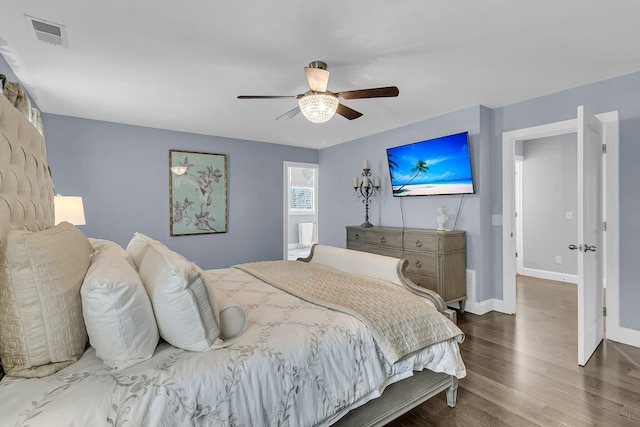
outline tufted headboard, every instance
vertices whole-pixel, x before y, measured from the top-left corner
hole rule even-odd
[[[22,114],[4,97],[0,95],[0,249],[3,261],[6,236],[9,230],[16,229],[24,229],[32,231],[38,231],[52,226],[54,222],[53,201],[54,189],[46,158],[46,150],[43,137],[28,119]]]
[[[53,205],[54,189],[46,158],[46,151],[43,137],[30,121],[4,97],[0,93],[0,282],[6,282],[5,271],[5,253],[7,231],[20,229],[37,231],[48,228],[54,224],[54,209]],[[2,370],[0,365],[0,379],[2,376]]]

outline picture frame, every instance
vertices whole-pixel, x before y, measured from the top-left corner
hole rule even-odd
[[[170,198],[170,236],[227,233],[227,186],[226,155],[200,152],[176,150],[169,150]]]

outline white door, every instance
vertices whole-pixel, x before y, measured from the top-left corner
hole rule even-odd
[[[581,367],[585,365],[603,338],[603,288],[602,251],[603,245],[602,196],[601,188],[602,178],[602,163],[603,125],[597,118],[582,106],[578,107],[577,128],[578,175],[577,206],[578,242],[569,247],[578,251],[578,362]]]

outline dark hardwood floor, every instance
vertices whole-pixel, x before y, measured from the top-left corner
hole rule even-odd
[[[455,408],[448,408],[444,393],[428,401],[389,424],[388,427],[459,426],[640,426],[640,349],[606,340],[602,343],[584,368],[577,365],[577,326],[576,285],[522,277],[518,277],[517,314],[513,316],[492,312],[483,316],[466,313],[458,316],[458,324],[467,336],[460,349],[467,368],[467,377],[459,381],[458,401]]]

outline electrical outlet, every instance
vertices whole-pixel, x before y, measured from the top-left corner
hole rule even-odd
[[[573,211],[566,211],[565,214],[565,218],[568,220],[572,220],[573,218]]]
[[[555,259],[555,263],[558,264],[562,264],[562,257],[560,256],[556,256]]]

